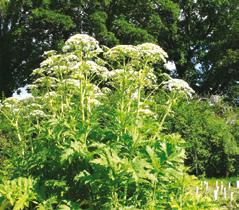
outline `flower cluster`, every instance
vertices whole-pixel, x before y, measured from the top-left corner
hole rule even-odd
[[[60,58],[60,55],[53,55],[49,57],[40,64],[41,69],[42,68],[47,67],[52,67],[50,66],[54,65],[58,58]]]
[[[163,82],[163,87],[167,90],[172,91],[174,90],[185,93],[190,97],[192,96],[192,95],[195,91],[190,87],[188,83],[181,79],[171,79],[165,82]]]
[[[145,44],[138,45],[137,48],[140,51],[141,57],[145,57],[147,59],[151,61],[158,61],[163,60],[161,61],[166,62],[166,58],[168,58],[168,56],[166,52],[159,46],[155,44],[149,43],[143,43]]]
[[[102,50],[99,46],[99,44],[97,40],[90,36],[86,34],[76,34],[68,39],[65,43],[65,45],[62,50],[64,51],[62,52],[67,52],[71,51],[78,50],[85,52],[88,52],[93,51],[97,54],[101,52],[102,52]]]
[[[139,54],[137,47],[132,45],[119,45],[112,48],[105,53],[105,57],[109,60],[114,61],[119,61],[121,57],[122,58],[136,58],[140,55]]]
[[[125,61],[129,58],[133,60],[142,61],[146,61],[154,63],[161,61],[166,62],[166,58],[168,57],[167,53],[159,46],[155,44],[149,43],[145,43],[136,46],[130,45],[119,45],[115,47],[112,48],[105,53],[105,57],[110,60],[113,61],[118,61],[122,59]]]
[[[1,105],[0,108],[2,107],[3,108],[4,107],[9,109],[13,109],[17,107],[19,103],[19,100],[15,98],[11,97],[7,98],[6,98]]]
[[[109,76],[109,72],[107,68],[103,66],[97,64],[96,62],[92,61],[86,61],[86,71],[88,71],[88,74],[95,75],[102,80],[107,80]]]
[[[34,110],[29,114],[33,117],[37,117],[38,119],[38,117],[43,118],[47,116],[42,110]]]

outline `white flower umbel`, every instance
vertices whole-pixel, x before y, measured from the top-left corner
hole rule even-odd
[[[112,48],[105,53],[105,57],[113,61],[117,61],[123,58],[137,58],[139,55],[138,49],[135,46],[131,45],[119,45]]]
[[[135,46],[131,45],[119,45],[110,49],[104,54],[105,58],[111,61],[115,61],[123,64],[127,64],[129,63],[133,65],[137,65],[143,62],[152,63],[150,64],[156,63],[163,62],[165,63],[168,56],[166,52],[159,46],[155,44],[151,43],[146,43]]]
[[[41,61],[40,66],[41,68],[45,67],[49,67],[53,65],[54,63],[55,65],[56,60],[60,58],[60,55],[53,55],[49,57],[42,62]]]
[[[168,56],[166,52],[159,46],[155,44],[151,43],[145,43],[143,44],[137,45],[137,49],[138,49],[142,57],[144,57],[150,60],[151,62],[153,58],[154,61],[158,61],[161,60],[165,63],[166,62],[166,58],[168,58]]]
[[[10,109],[12,109],[16,108],[17,105],[18,107],[19,101],[19,100],[13,97],[8,97],[10,98],[7,98],[3,101],[2,106],[3,107]]]
[[[55,55],[57,52],[54,50],[49,50],[51,51],[46,51],[43,53],[43,57],[47,57],[45,58]]]
[[[53,98],[57,96],[57,93],[54,91],[49,91],[51,92],[47,92],[44,96],[44,98],[49,99],[49,98]]]
[[[85,73],[92,75],[97,75],[100,79],[105,80],[107,80],[110,75],[110,73],[107,68],[99,65],[96,62],[92,61],[86,61],[87,68],[86,71],[89,71]]]
[[[190,87],[188,83],[183,80],[179,79],[171,79],[165,82],[163,82],[163,87],[167,90],[171,91],[175,90],[186,93],[188,96],[192,97],[192,95],[195,91]]]
[[[145,81],[145,85],[149,88],[151,88],[155,87],[156,84],[157,86],[157,76],[155,75],[153,70],[149,70],[147,73],[146,77],[144,83]]]
[[[35,80],[33,84],[41,86],[41,85],[46,86],[52,86],[52,87],[56,85],[59,81],[57,78],[53,77],[48,77],[44,76],[46,77],[41,77]]]
[[[68,85],[76,87],[80,87],[80,80],[74,79],[65,79],[61,81],[66,85]]]
[[[33,110],[30,114],[31,116],[36,117],[46,117],[47,115],[41,110]]]
[[[239,188],[239,181],[236,181],[236,188]]]
[[[62,52],[67,52],[77,50],[81,50],[84,52],[88,52],[93,51],[97,54],[101,52],[102,52],[102,50],[99,46],[99,44],[97,40],[90,36],[86,34],[77,34],[75,35],[70,37],[65,43],[65,45],[62,50],[64,51]]]
[[[71,64],[73,60],[74,61],[79,61],[79,58],[75,55],[71,53],[70,53],[68,54],[67,54],[62,57],[67,63]]]

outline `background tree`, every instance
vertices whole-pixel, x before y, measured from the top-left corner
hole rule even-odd
[[[0,92],[6,96],[10,96],[15,89],[29,82],[29,76],[33,69],[37,64],[41,58],[40,56],[43,52],[51,47],[57,48],[62,42],[64,40],[70,29],[74,27],[74,24],[70,17],[57,11],[49,9],[49,1],[12,0],[12,1],[1,1],[0,38],[1,47],[0,54]]]

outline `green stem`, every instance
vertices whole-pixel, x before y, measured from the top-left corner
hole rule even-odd
[[[170,113],[173,102],[174,101],[170,101],[165,113],[159,125],[159,130],[157,131],[160,131],[161,130],[164,123],[166,119],[166,118],[169,114]]]
[[[80,99],[81,107],[82,121],[83,125],[85,121],[85,117],[84,102],[84,93],[82,85],[83,86],[82,82],[83,83],[82,81],[80,84]]]

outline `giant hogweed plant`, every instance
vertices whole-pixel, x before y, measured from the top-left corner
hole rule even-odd
[[[50,51],[45,53],[46,58],[33,73],[35,80],[30,87],[33,97],[20,101],[10,98],[4,100],[1,104],[0,112],[1,122],[1,134],[17,145],[17,149],[11,154],[7,177],[3,179],[0,188],[0,202],[2,208],[25,209],[163,209],[175,206],[179,209],[183,207],[182,195],[185,189],[181,181],[185,174],[183,165],[184,155],[184,143],[180,136],[173,134],[163,134],[164,123],[171,111],[172,106],[176,103],[178,98],[190,96],[193,91],[186,82],[181,80],[171,79],[169,75],[163,74],[160,68],[166,60],[167,55],[159,46],[148,43],[135,46],[121,45],[112,48],[100,47],[95,39],[87,35],[77,34],[67,40],[61,52]],[[161,93],[167,101],[162,105]]]

